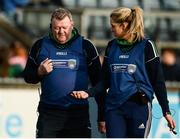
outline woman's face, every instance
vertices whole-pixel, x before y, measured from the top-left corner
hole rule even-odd
[[[118,38],[121,38],[123,35],[123,29],[122,24],[112,22],[112,19],[110,25],[111,23],[111,30],[114,36]]]
[[[127,39],[127,36],[130,35],[126,33],[126,30],[128,26],[128,23],[127,22],[117,23],[116,23],[111,20],[110,22],[111,26],[111,30],[114,36],[121,39]]]
[[[111,30],[114,36],[118,38],[120,38],[123,31],[121,25],[117,23],[111,23]]]

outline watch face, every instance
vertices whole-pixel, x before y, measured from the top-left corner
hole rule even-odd
[[[166,112],[166,115],[169,115],[167,114],[171,115],[171,112]]]

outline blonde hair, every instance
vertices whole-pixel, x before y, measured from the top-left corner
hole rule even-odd
[[[139,7],[138,6],[133,8],[132,9],[124,7],[121,7],[114,10],[112,12],[110,15],[110,19],[111,17],[112,22],[116,23],[120,23],[127,22],[128,24],[126,31],[125,29],[125,33],[131,34],[130,35],[130,36],[128,40],[127,41],[131,42],[139,40],[142,40],[144,37],[144,31],[143,14],[143,10]]]
[[[59,8],[55,9],[52,13],[51,18],[51,22],[54,18],[57,19],[62,20],[63,19],[67,16],[72,22],[73,20],[72,15],[70,11],[68,9],[62,8]]]

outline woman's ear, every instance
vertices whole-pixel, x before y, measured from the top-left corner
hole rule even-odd
[[[126,30],[128,25],[128,22],[123,22],[122,25],[123,30]]]

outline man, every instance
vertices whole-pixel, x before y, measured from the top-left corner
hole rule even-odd
[[[87,138],[91,137],[91,128],[89,118],[89,111],[88,100],[83,98],[94,95],[83,92],[76,92],[82,90],[88,90],[88,76],[91,83],[93,87],[97,83],[99,79],[100,71],[101,67],[98,54],[96,49],[94,45],[88,40],[84,39],[78,32],[76,28],[74,28],[74,24],[71,13],[67,9],[61,8],[57,8],[52,14],[51,19],[50,30],[49,35],[42,38],[36,41],[31,50],[27,62],[24,72],[24,78],[27,83],[36,83],[41,82],[42,91],[38,108],[39,115],[37,125],[37,137],[43,138],[47,137],[48,138],[63,138],[67,137],[70,138],[74,137],[78,138],[80,137]]]

